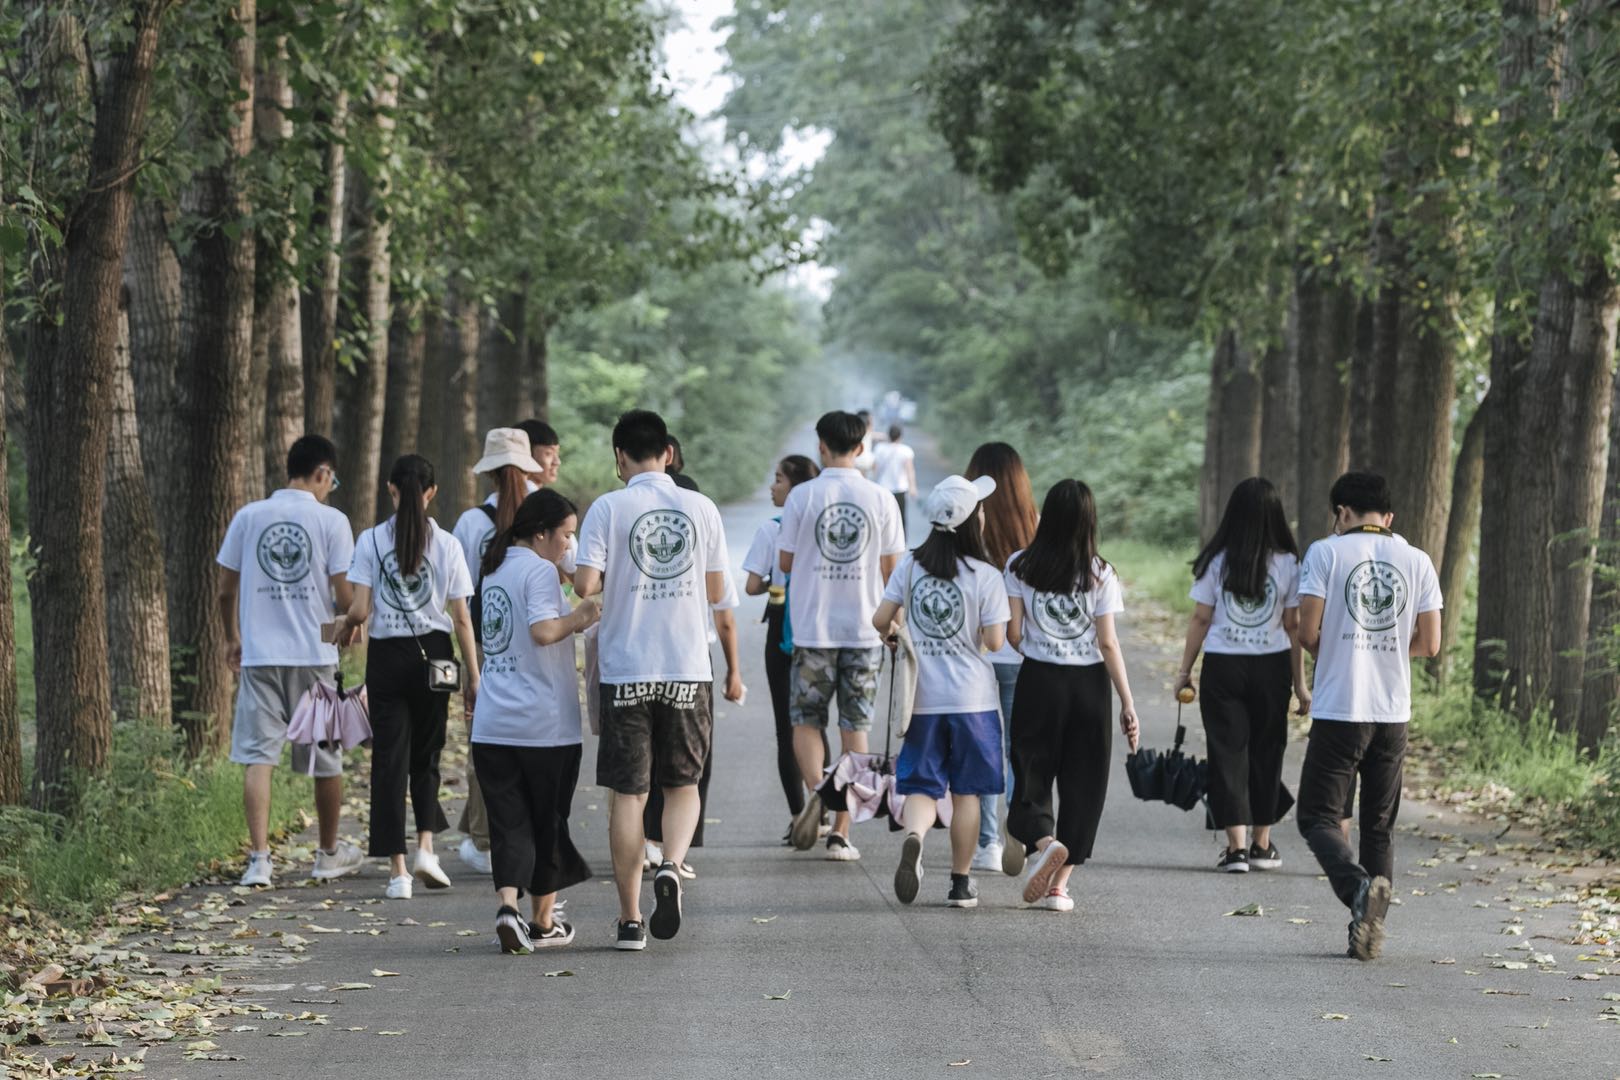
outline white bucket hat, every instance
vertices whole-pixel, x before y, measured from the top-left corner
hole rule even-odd
[[[980,503],[997,489],[993,477],[983,476],[970,481],[959,475],[951,475],[932,488],[924,504],[925,514],[932,525],[938,530],[951,532],[968,520]]]
[[[486,434],[483,457],[474,465],[472,471],[476,474],[491,473],[504,466],[517,466],[524,474],[542,472],[542,466],[533,459],[528,436],[523,430],[515,428],[494,428]]]

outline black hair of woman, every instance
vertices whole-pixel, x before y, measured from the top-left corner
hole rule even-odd
[[[1237,598],[1258,601],[1265,597],[1271,557],[1279,552],[1299,556],[1299,551],[1280,497],[1274,485],[1262,477],[1250,477],[1238,483],[1230,495],[1218,527],[1208,543],[1200,550],[1192,565],[1195,579],[1203,576],[1217,555],[1225,555],[1222,590]]]
[[[1092,491],[1084,482],[1071,478],[1058,481],[1047,493],[1034,537],[1027,548],[1010,566],[1011,571],[1036,591],[1057,594],[1089,592],[1095,585],[1099,564],[1106,566],[1098,554],[1096,502]]]
[[[511,525],[492,538],[482,558],[480,572],[484,578],[496,572],[504,560],[508,549],[517,543],[527,541],[558,528],[571,516],[577,515],[577,509],[574,503],[551,488],[544,488],[526,496],[518,508]]]
[[[394,547],[399,574],[402,578],[416,574],[425,556],[430,524],[426,510],[424,495],[436,489],[435,469],[426,458],[416,454],[405,454],[395,460],[388,481],[398,495],[394,532]]]
[[[954,580],[957,576],[961,559],[972,558],[988,563],[983,541],[982,512],[977,506],[971,515],[953,530],[933,528],[924,542],[913,551],[914,560],[931,576],[945,580]]]

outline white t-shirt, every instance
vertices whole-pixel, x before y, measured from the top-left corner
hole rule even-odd
[[[668,474],[647,472],[632,477],[625,488],[602,495],[589,508],[580,532],[578,562],[604,574],[602,614],[598,638],[601,682],[610,685],[647,681],[709,682],[714,678],[707,644],[711,618],[706,574],[725,571],[728,561],[723,525],[715,504],[703,494],[678,488]]]
[[[243,666],[319,667],[339,662],[336,646],[321,641],[321,627],[335,618],[330,577],[348,572],[354,542],[345,514],[321,503],[311,493],[295,489],[282,489],[241,509],[232,519],[216,559],[220,565],[240,574],[238,610]]]
[[[999,687],[987,656],[980,647],[980,629],[1009,622],[1010,614],[1007,593],[1000,575],[991,565],[975,559],[958,560],[958,575],[949,581],[927,574],[909,552],[899,561],[882,598],[904,606],[917,656],[917,687],[913,714],[956,714],[998,711]]]
[[[764,522],[756,532],[741,565],[744,572],[756,575],[769,584],[774,577],[780,577],[779,562],[781,530],[780,518]]]
[[[874,447],[875,465],[873,478],[874,482],[894,493],[907,493],[910,489],[907,465],[915,460],[915,451],[909,444],[895,442],[883,442]]]
[[[884,592],[880,558],[904,554],[905,546],[899,511],[892,494],[849,468],[827,468],[816,478],[793,487],[783,509],[779,548],[794,556],[789,599],[795,646],[810,648],[873,648],[883,644],[871,622]]]
[[[449,601],[473,596],[472,580],[461,548],[452,535],[428,518],[428,538],[422,562],[416,573],[401,579],[395,552],[393,516],[384,523],[364,531],[356,542],[349,577],[351,584],[372,588],[372,611],[367,632],[374,638],[394,638],[422,636],[436,630],[448,633],[454,629],[448,611]],[[379,575],[378,555],[387,573]]]
[[[1067,593],[1038,592],[1022,580],[1011,568],[1022,551],[1009,558],[1005,581],[1009,596],[1021,600],[1024,610],[1020,650],[1025,658],[1056,664],[1079,666],[1101,663],[1103,658],[1097,643],[1095,620],[1104,615],[1118,614],[1124,610],[1122,590],[1117,574],[1099,558],[1094,561],[1092,589],[1084,592],[1073,590]]]
[[[1290,650],[1291,642],[1283,624],[1284,610],[1298,608],[1300,564],[1298,557],[1283,551],[1271,555],[1264,598],[1258,603],[1236,597],[1224,590],[1225,552],[1214,556],[1202,576],[1195,580],[1189,595],[1196,603],[1209,605],[1214,611],[1204,648],[1207,653],[1231,655],[1266,655]]]
[[[862,438],[859,451],[855,460],[855,467],[862,475],[870,477],[876,463],[875,452],[874,448],[877,440],[875,433],[869,431]]]
[[[475,582],[479,579],[482,558],[494,534],[494,518],[477,506],[464,512],[458,519],[453,529],[454,538],[462,548],[469,572]],[[567,574],[573,574],[577,541],[571,537],[567,550],[557,565]],[[494,509],[498,502],[498,495],[492,492],[481,505]],[[540,486],[525,479],[526,495],[540,490]]]
[[[1300,593],[1323,598],[1324,608],[1319,654],[1315,665],[1312,718],[1344,721],[1401,723],[1410,720],[1411,681],[1409,648],[1418,614],[1438,610],[1444,605],[1431,557],[1396,535],[1358,531],[1317,540],[1307,551],[1301,571]]]
[[[581,713],[573,636],[549,646],[535,646],[528,630],[537,622],[569,616],[571,609],[564,597],[554,565],[526,547],[510,547],[501,566],[483,580],[481,594],[483,665],[470,738],[472,742],[512,746],[547,747],[573,745],[581,743]]]

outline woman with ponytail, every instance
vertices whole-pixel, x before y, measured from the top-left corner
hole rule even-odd
[[[438,799],[441,753],[445,742],[449,695],[443,662],[454,662],[453,632],[464,662],[476,656],[468,600],[474,589],[461,547],[426,514],[436,491],[434,469],[426,459],[413,453],[395,460],[387,486],[397,512],[359,537],[349,579],[354,588],[353,600],[340,631],[340,643],[347,644],[364,624],[369,640],[366,680],[373,732],[369,855],[390,858],[389,899],[409,899],[415,877],[430,889],[451,885],[433,849],[433,834],[449,828]],[[405,804],[407,789],[415,818],[417,848],[413,870],[406,871]],[[471,664],[460,675],[469,711],[476,699],[479,675]]]
[[[558,891],[590,879],[591,871],[571,841],[568,824],[582,756],[581,716],[573,637],[598,619],[599,602],[588,598],[572,609],[564,596],[554,565],[567,549],[579,522],[574,504],[553,490],[543,489],[523,499],[512,520],[489,544],[480,567],[483,677],[471,724],[471,756],[488,814],[493,879],[500,901],[495,928],[503,952],[518,953],[571,943],[575,931],[554,907]],[[525,921],[516,906],[523,891],[530,893],[531,918]]]

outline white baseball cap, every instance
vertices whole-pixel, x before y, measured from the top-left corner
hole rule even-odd
[[[494,428],[486,434],[483,457],[474,465],[472,471],[476,474],[490,473],[504,466],[515,466],[526,474],[540,472],[544,469],[532,456],[528,435],[523,430],[515,428]]]
[[[996,490],[996,482],[992,477],[983,476],[971,481],[959,475],[952,475],[937,484],[928,495],[924,505],[925,514],[934,527],[943,531],[953,531],[970,517],[981,502]]]

